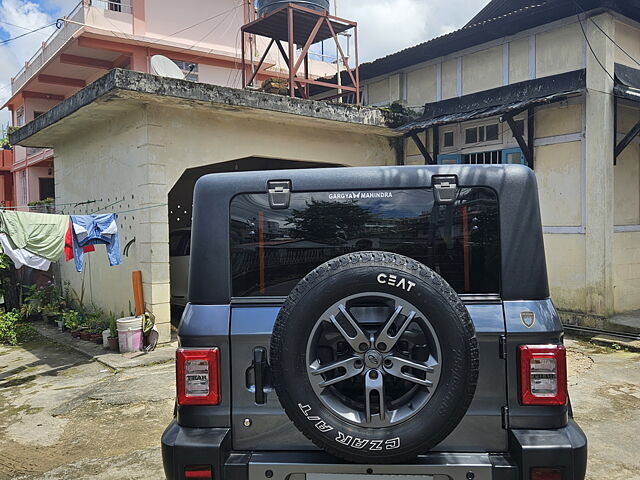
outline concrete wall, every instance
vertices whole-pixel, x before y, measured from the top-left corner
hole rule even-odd
[[[84,279],[87,301],[93,301],[115,312],[128,311],[128,301],[132,301],[131,271],[142,270],[145,301],[158,320],[163,341],[168,338],[170,314],[169,308],[168,219],[167,194],[187,168],[254,156],[350,165],[374,165],[395,164],[396,152],[387,138],[347,130],[342,123],[317,122],[292,124],[291,120],[274,118],[271,113],[236,114],[191,108],[140,106],[134,110],[118,115],[119,121],[110,121],[106,115],[103,127],[77,132],[56,146],[55,178],[58,203],[91,200],[98,200],[93,204],[75,209],[79,213],[88,213],[117,202],[103,211],[123,211],[142,206],[165,205],[119,215],[119,223],[122,247],[135,237],[135,242],[119,267],[109,267],[103,246],[87,256],[88,263]],[[70,262],[62,265],[62,275],[79,293],[83,279]]]
[[[27,169],[28,189],[28,201],[30,202],[40,200],[40,191],[39,178],[53,178],[53,169],[46,167],[34,166]]]
[[[170,0],[145,0],[145,6],[144,11],[146,36],[153,38],[161,38],[171,35],[171,40],[175,42],[190,45],[196,43],[199,48],[214,48],[224,51],[234,50],[238,31],[244,22],[244,12],[242,6],[234,0],[190,0],[188,9]],[[202,20],[219,15],[207,22]]]
[[[640,28],[621,21],[615,21],[615,40],[629,55],[635,59],[640,59]],[[620,49],[615,49],[615,62],[629,66],[634,68],[638,68],[637,63]]]
[[[493,88],[502,84],[503,76],[503,46],[500,45],[475,53],[462,57],[462,93],[465,95]]]
[[[614,243],[613,260],[614,302],[616,311],[623,312],[638,309],[640,296],[640,231],[633,232],[618,232],[614,233]]]

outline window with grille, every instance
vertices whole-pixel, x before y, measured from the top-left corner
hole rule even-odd
[[[22,107],[17,108],[16,115],[16,125],[19,127],[24,126],[25,122],[25,113],[23,105]]]
[[[467,154],[463,155],[463,164],[476,165],[485,165],[498,164],[502,163],[502,151],[498,150],[499,151],[494,151],[482,152]]]

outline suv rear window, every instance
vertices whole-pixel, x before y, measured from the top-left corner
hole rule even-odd
[[[432,268],[447,280],[459,294],[499,294],[500,253],[497,198],[493,190],[482,187],[462,188],[455,205],[439,205],[434,202],[432,188],[382,191],[292,193],[289,209],[271,209],[268,194],[239,194],[231,201],[231,251],[232,295],[236,297],[265,296],[286,296],[301,278],[325,261],[346,253],[370,250],[388,251],[410,257]]]

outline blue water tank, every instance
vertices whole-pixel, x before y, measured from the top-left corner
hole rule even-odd
[[[329,11],[330,7],[330,0],[300,0],[296,1],[286,0],[256,0],[256,5],[259,16],[264,16],[280,8],[289,3],[294,4],[321,12]]]

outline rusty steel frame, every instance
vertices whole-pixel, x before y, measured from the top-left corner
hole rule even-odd
[[[263,19],[258,19],[241,27],[242,83],[242,88],[247,88],[255,80],[271,49],[275,43],[287,66],[289,85],[289,96],[295,97],[297,88],[303,98],[308,99],[310,95],[309,86],[313,85],[327,87],[338,91],[337,95],[333,95],[325,99],[332,99],[355,94],[357,104],[361,103],[358,42],[357,23],[330,15],[328,12],[321,12],[289,3],[268,15],[270,16],[287,9],[287,41],[288,53],[279,39],[272,38],[256,66],[253,58],[247,60],[245,46],[247,33],[246,29],[254,25]],[[339,55],[338,61],[342,63],[352,82],[352,86],[340,85],[311,79],[309,73],[309,50],[324,23],[326,25],[336,45]],[[297,60],[295,60],[294,23],[294,10],[318,17],[316,22]],[[354,29],[354,43],[355,65],[353,69],[349,66],[349,60],[343,50],[331,21],[339,22],[350,26],[347,30]],[[303,67],[303,76],[297,76],[301,67]],[[248,68],[253,70],[248,77]]]

